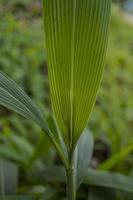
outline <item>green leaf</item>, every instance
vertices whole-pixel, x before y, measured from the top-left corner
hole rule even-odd
[[[11,162],[7,161],[1,159],[0,162],[0,195],[11,195],[16,194],[18,182],[18,169],[17,165]]]
[[[6,143],[2,145],[0,145],[0,155],[4,157],[7,157],[8,159],[12,159],[24,165],[27,165],[34,151],[34,149],[31,143],[27,141],[24,137],[16,135],[12,133],[9,134],[8,132],[2,137],[4,138],[0,137],[1,140],[6,141]]]
[[[16,112],[25,117],[34,121],[41,126],[42,126],[42,123],[45,130],[47,134],[48,132],[48,128],[46,123],[40,111],[32,101],[26,94],[15,82],[4,75],[0,73],[0,104],[11,110]]]
[[[48,66],[50,86],[52,107],[54,112],[60,129],[64,136],[69,147],[73,147],[86,125],[94,104],[101,79],[102,76],[108,36],[108,29],[110,14],[111,0],[101,0],[103,1],[95,0],[65,0],[61,1],[53,0],[43,0],[44,8],[44,19],[48,60]]]
[[[23,157],[25,157],[25,161],[26,159],[27,161],[32,154],[34,149],[31,143],[27,141],[24,137],[13,134],[9,134],[5,136],[7,137],[9,141],[8,141],[11,146],[14,147],[14,151],[15,150]]]
[[[113,172],[109,172],[98,170],[94,170],[89,168],[87,172],[86,176],[83,182],[86,185],[92,186],[96,186],[110,188],[118,189],[119,190],[124,190],[122,191],[133,193],[133,178],[131,178],[122,174]],[[54,167],[47,169],[43,172],[41,171],[40,175],[38,173],[38,179],[40,177],[41,180],[45,181],[45,183],[56,182],[65,182],[66,179],[65,174],[64,168],[55,166]]]
[[[92,157],[94,144],[94,140],[92,135],[90,131],[87,129],[86,129],[81,136],[78,142],[77,147],[77,174],[76,172],[77,176],[77,186],[78,188],[83,181],[87,173],[87,170],[89,167],[90,162]]]
[[[22,156],[21,158],[20,153],[17,152],[13,147],[4,145],[0,145],[0,156],[3,158],[9,159],[22,163],[24,162]]]
[[[67,165],[67,159],[61,147],[53,133],[52,134],[45,119],[40,111],[32,101],[20,87],[12,80],[8,78],[4,75],[0,73],[0,105],[2,105],[9,109],[18,113],[23,116],[36,122],[43,130],[48,136],[53,144],[57,150],[65,165]]]
[[[129,145],[123,149],[118,153],[110,158],[104,162],[99,166],[99,169],[104,170],[109,170],[113,168],[116,164],[121,162],[122,161],[127,158],[127,157],[133,150],[133,144],[131,144]]]
[[[133,178],[131,178],[127,176],[123,175],[119,173],[108,172],[104,171],[96,170],[89,169],[86,177],[84,181],[84,183],[89,185],[96,186],[107,187],[117,189],[123,190],[124,191],[133,193]]]
[[[45,154],[46,154],[46,152],[50,149],[51,145],[51,142],[50,144],[48,140],[46,144],[46,141],[44,146],[44,142],[46,138],[47,139],[45,135],[41,135],[41,136],[38,143],[34,149],[33,153],[30,158],[28,164],[29,162],[29,167],[28,165],[29,168],[33,166],[33,164]]]
[[[51,114],[49,114],[47,118],[47,122],[50,130],[51,130],[52,133],[54,133],[54,135],[61,146],[63,151],[64,151],[64,153],[67,157],[67,150],[64,140],[62,136],[62,134],[61,134],[55,119],[53,115]]]

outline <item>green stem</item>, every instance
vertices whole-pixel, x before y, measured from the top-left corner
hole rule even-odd
[[[67,194],[68,200],[76,200],[76,195],[75,184],[75,180],[74,169],[75,168],[71,167],[67,170]]]
[[[76,165],[75,165],[77,157],[76,151],[72,152],[74,151],[70,151],[69,154],[69,168],[66,169],[67,181],[67,194],[68,200],[76,200],[76,168],[75,170]]]

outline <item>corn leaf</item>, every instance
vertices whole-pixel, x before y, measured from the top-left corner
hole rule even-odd
[[[58,125],[69,147],[73,147],[85,127],[87,123],[94,104],[101,79],[103,71],[103,67],[107,44],[110,13],[111,0],[65,0],[61,1],[57,0],[43,0],[44,8],[44,25],[46,37],[46,42],[48,58],[48,66],[50,86],[52,107],[55,114]]]

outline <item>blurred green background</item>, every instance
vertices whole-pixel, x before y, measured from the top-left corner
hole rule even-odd
[[[128,175],[133,176],[133,14],[133,1],[119,1],[112,5],[112,10],[111,23],[108,50],[105,69],[103,78],[96,103],[88,126],[95,138],[95,148],[91,166],[95,168],[99,167],[108,170],[121,172]],[[49,112],[50,106],[48,83],[47,76],[47,68],[45,44],[45,39],[43,31],[42,12],[41,1],[37,0],[0,0],[0,69],[7,74],[19,84],[41,108],[45,112]],[[46,183],[42,176],[44,168],[61,163],[53,148],[46,137],[42,132],[39,127],[19,116],[1,107],[0,108],[0,175],[1,195],[2,193],[2,176],[6,174],[4,186],[5,194],[32,194],[40,199],[48,188],[52,194],[51,185]],[[53,188],[62,188],[57,193],[63,196],[64,185],[55,184]],[[129,195],[123,193],[118,199],[131,200],[133,196]],[[111,160],[112,164],[108,166],[105,160]]]

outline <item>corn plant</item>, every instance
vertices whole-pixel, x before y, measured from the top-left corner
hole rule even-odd
[[[43,9],[44,27],[46,40],[48,64],[49,83],[50,85],[51,103],[54,117],[50,119],[46,117],[18,85],[13,81],[1,73],[0,76],[0,104],[20,114],[28,119],[32,120],[40,126],[53,144],[59,155],[65,168],[66,175],[67,195],[68,200],[76,200],[76,191],[85,178],[90,160],[88,158],[87,154],[89,153],[91,158],[93,146],[93,140],[89,132],[86,128],[91,112],[95,102],[103,71],[107,46],[110,14],[111,0],[43,0]],[[90,176],[93,183],[92,171],[91,170]],[[123,187],[119,186],[120,190]]]

